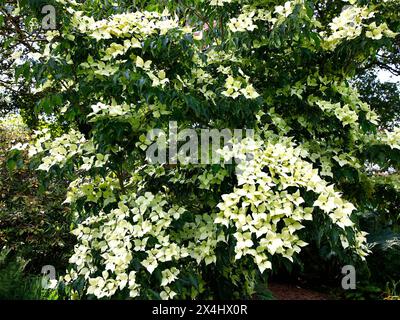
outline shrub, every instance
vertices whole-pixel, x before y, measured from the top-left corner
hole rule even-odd
[[[28,261],[26,269],[34,274],[39,274],[43,265],[53,265],[60,271],[65,269],[75,239],[70,235],[71,213],[67,206],[62,204],[68,181],[56,180],[49,180],[46,184],[42,184],[43,177],[38,173],[29,169],[28,153],[17,150],[9,151],[12,145],[18,144],[22,145],[30,142],[30,132],[23,124],[19,116],[10,116],[1,120],[0,127],[0,247],[6,246],[14,253]]]
[[[366,169],[367,164],[398,168],[400,156],[400,128],[379,131],[379,118],[360,97],[350,81],[365,59],[373,56],[397,35],[399,21],[387,16],[385,3],[358,1],[341,2],[330,15],[322,15],[313,1],[293,0],[283,6],[274,1],[214,1],[180,2],[139,1],[135,8],[129,10],[120,3],[116,8],[91,2],[57,1],[61,7],[60,30],[47,33],[48,45],[23,66],[31,68],[37,91],[44,94],[37,107],[68,123],[66,133],[39,132],[29,152],[38,163],[38,171],[61,177],[76,177],[69,186],[67,199],[77,218],[74,234],[78,242],[70,259],[71,267],[64,280],[77,296],[92,298],[248,298],[253,296],[257,283],[265,280],[270,270],[280,263],[292,263],[301,260],[302,248],[310,244],[326,256],[336,256],[340,262],[363,260],[368,253],[366,234],[359,227],[359,215],[374,197],[366,192],[371,179]],[[175,163],[174,152],[169,153],[170,159],[155,163],[145,154],[155,146],[149,132],[166,132],[175,120],[179,130],[189,129],[198,134],[204,129],[254,129],[254,137],[230,141],[231,147],[221,147],[219,151],[225,158],[242,160],[231,165],[224,162],[196,164],[185,162],[185,153]],[[174,147],[174,135],[156,134],[158,143]],[[182,146],[188,137],[180,137]]]
[[[44,289],[42,285],[42,276],[33,276],[24,272],[28,261],[27,261],[20,257],[10,254],[11,250],[3,248],[0,252],[0,300],[55,300],[58,296],[56,290]]]

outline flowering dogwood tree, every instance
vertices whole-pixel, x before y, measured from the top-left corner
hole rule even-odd
[[[58,29],[47,33],[47,45],[28,62],[34,77],[35,91],[44,95],[37,105],[58,118],[66,130],[61,135],[48,131],[38,131],[36,143],[30,147],[30,155],[41,160],[37,170],[73,178],[66,199],[76,213],[76,226],[73,232],[77,239],[69,270],[61,281],[71,288],[73,295],[101,298],[245,298],[254,295],[256,283],[270,272],[279,261],[295,262],[301,260],[301,250],[309,245],[324,246],[344,261],[363,260],[368,253],[366,233],[359,229],[357,215],[369,201],[365,187],[369,178],[365,167],[369,164],[398,168],[400,156],[400,129],[379,131],[379,116],[360,98],[351,81],[360,66],[396,37],[400,26],[390,13],[399,9],[399,1],[336,1],[333,10],[328,1],[291,0],[286,2],[276,0],[137,1],[136,5],[107,7],[91,1],[81,2],[56,0]],[[180,129],[254,129],[254,135],[221,147],[218,152],[225,159],[234,158],[243,160],[232,163],[153,163],[146,158],[149,130],[167,130],[170,121],[176,121]]]

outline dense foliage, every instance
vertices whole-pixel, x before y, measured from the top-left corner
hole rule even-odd
[[[15,146],[14,153],[27,149],[38,171],[46,177],[71,180],[66,199],[76,217],[75,235],[77,243],[70,259],[71,266],[61,282],[71,288],[73,296],[93,298],[249,298],[255,294],[256,285],[282,265],[306,264],[310,253],[320,259],[335,259],[338,266],[363,261],[371,251],[367,243],[365,213],[382,203],[380,187],[399,195],[390,182],[377,181],[369,168],[375,164],[382,170],[398,170],[400,157],[400,127],[382,125],[378,111],[363,100],[353,81],[359,70],[371,63],[384,48],[392,48],[400,30],[400,3],[396,1],[310,1],[306,0],[268,1],[205,0],[201,1],[140,1],[128,6],[122,1],[112,5],[105,1],[76,1],[57,0],[57,29],[49,32],[28,59],[15,59],[13,75],[32,85],[38,101],[34,109],[50,116],[58,130],[38,130],[33,144]],[[231,148],[221,146],[219,153],[226,159],[236,158],[236,163],[187,163],[183,153],[175,161],[173,151],[165,163],[152,163],[145,152],[152,142],[147,133],[155,128],[168,132],[171,121],[176,121],[179,130],[191,129],[200,134],[202,129],[254,129],[254,136],[231,141]],[[163,140],[171,147],[174,138],[159,135],[157,141]],[[23,1],[19,10],[31,8]],[[181,147],[188,137],[179,137]],[[7,17],[22,14],[13,10]]]
[[[13,254],[17,254],[27,262],[26,270],[38,275],[44,265],[51,264],[62,273],[66,267],[73,243],[73,236],[69,234],[72,219],[69,208],[62,204],[68,183],[61,180],[47,179],[38,172],[31,171],[27,153],[9,152],[12,145],[29,143],[31,140],[29,131],[17,116],[8,116],[0,121],[0,248],[6,247]]]
[[[2,249],[0,252],[0,300],[38,300],[42,299],[49,300],[54,300],[58,298],[57,290],[51,289],[45,289],[43,285],[43,280],[47,280],[37,275],[31,275],[25,271],[28,261],[24,260],[22,257],[10,254],[11,250],[9,249]]]

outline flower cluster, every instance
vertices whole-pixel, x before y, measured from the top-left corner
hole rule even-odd
[[[230,19],[230,21],[228,25],[229,29],[233,32],[239,32],[252,31],[258,27],[254,24],[252,17],[253,18],[255,14],[255,11],[254,11],[247,14],[242,14],[235,18]]]
[[[177,17],[173,18],[170,17],[170,14],[167,10],[162,13],[145,11],[143,12],[138,11],[131,13],[117,14],[108,19],[96,21],[92,18],[82,15],[82,12],[77,11],[74,16],[76,27],[82,32],[87,33],[92,37],[98,40],[105,39],[110,39],[114,37],[130,37],[134,34],[141,38],[157,33],[162,35],[167,33],[170,30],[178,27],[178,21]]]
[[[377,26],[375,22],[368,24],[363,21],[373,18],[375,14],[368,6],[360,7],[356,5],[350,5],[345,7],[339,16],[334,18],[332,22],[329,24],[331,33],[328,37],[325,32],[321,32],[321,35],[324,39],[324,45],[327,50],[333,50],[344,40],[350,40],[359,37],[366,28],[366,37],[376,40],[380,39],[384,36],[389,37],[393,37],[397,35],[389,29],[386,23]]]
[[[65,165],[70,160],[78,155],[82,155],[85,151],[89,153],[94,150],[91,141],[86,141],[85,137],[79,132],[73,129],[69,133],[53,139],[47,128],[46,129],[36,133],[38,137],[34,145],[31,146],[29,150],[29,156],[32,157],[38,154],[45,153],[46,155],[41,159],[42,163],[38,168],[38,170],[49,171],[51,167],[57,165],[61,167]]]
[[[176,261],[189,255],[189,249],[171,240],[167,232],[169,226],[185,212],[184,208],[173,206],[166,210],[167,202],[161,195],[154,195],[148,192],[143,195],[118,202],[118,208],[112,210],[108,213],[101,211],[98,215],[89,217],[78,226],[73,232],[77,237],[79,242],[75,247],[75,251],[69,262],[75,266],[64,279],[70,282],[82,277],[88,281],[87,294],[92,294],[99,298],[113,296],[117,291],[128,287],[130,297],[140,296],[140,285],[136,280],[136,270],[129,269],[132,262],[137,261],[146,270],[148,275],[152,274],[156,268],[170,261]],[[167,292],[160,291],[162,298],[168,292],[169,298],[174,295],[167,286],[176,280],[180,270],[174,268],[162,268],[162,279],[160,285]],[[98,277],[93,275],[101,273]]]
[[[398,127],[396,127],[393,131],[385,130],[383,136],[381,137],[381,141],[385,144],[389,145],[392,149],[396,149],[400,150],[400,128]]]
[[[247,99],[255,99],[259,97],[259,95],[251,84],[248,84],[243,87],[243,83],[245,82],[239,79],[236,79],[231,76],[230,76],[226,79],[225,86],[225,90],[221,93],[225,96],[235,99],[241,95],[242,95]]]
[[[220,210],[215,222],[227,226],[235,225],[236,231],[235,236],[237,240],[235,249],[237,260],[244,255],[252,255],[261,272],[272,267],[270,260],[270,255],[279,254],[292,261],[293,254],[299,251],[307,244],[296,235],[296,231],[304,228],[303,221],[313,219],[313,212],[315,207],[320,208],[331,219],[332,223],[342,229],[344,236],[347,228],[353,229],[355,234],[359,234],[350,218],[351,214],[355,209],[354,205],[342,198],[340,193],[334,190],[334,186],[330,185],[320,178],[318,170],[313,168],[312,164],[302,159],[304,152],[300,147],[296,147],[290,139],[279,138],[278,142],[273,142],[272,135],[267,143],[246,139],[242,140],[241,145],[231,151],[227,148],[223,149],[223,154],[231,152],[243,152],[252,154],[251,160],[243,156],[243,161],[239,164],[238,185],[232,193],[223,195],[223,201],[218,206]],[[320,195],[312,207],[303,207],[304,200],[300,195],[300,189],[310,190]],[[357,252],[362,258],[368,253],[363,243],[358,243]],[[297,191],[293,193],[288,191],[291,187],[297,187]]]

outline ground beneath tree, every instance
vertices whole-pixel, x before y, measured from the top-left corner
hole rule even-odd
[[[270,283],[268,288],[272,293],[275,299],[280,300],[331,300],[332,298],[328,294],[319,292],[312,290],[303,288],[297,285],[280,283]]]

